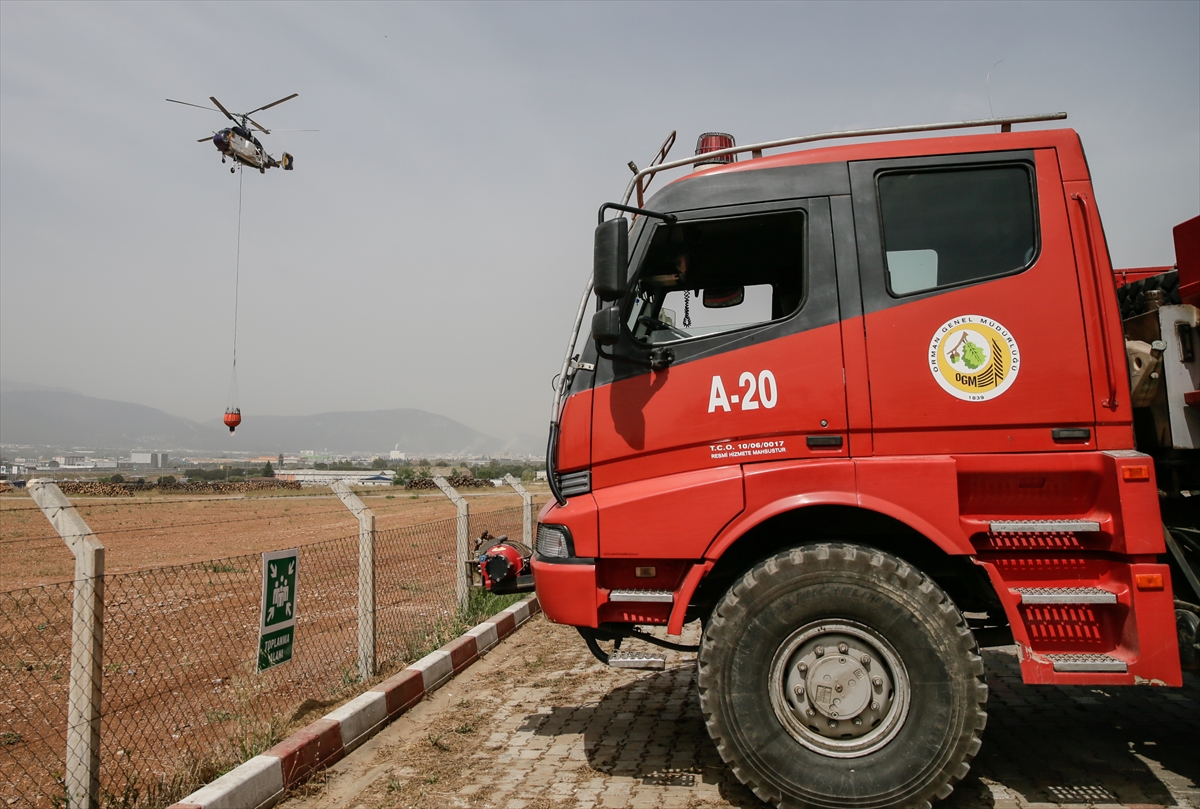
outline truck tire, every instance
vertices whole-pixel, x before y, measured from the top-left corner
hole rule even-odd
[[[699,654],[699,693],[705,723],[725,763],[759,798],[782,809],[817,807],[824,809],[923,807],[950,794],[979,750],[988,691],[978,647],[960,611],[935,583],[904,561],[875,549],[849,544],[830,543],[798,547],[769,558],[742,576],[719,601],[705,629]]]
[[[1131,282],[1117,289],[1117,294],[1122,321],[1147,312],[1144,296],[1147,291],[1160,290],[1164,293],[1164,305],[1179,305],[1181,301],[1179,289],[1179,278],[1177,269]]]

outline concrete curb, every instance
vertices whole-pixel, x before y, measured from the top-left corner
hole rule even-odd
[[[285,740],[172,805],[169,809],[257,809],[272,806],[281,799],[285,790],[301,783],[313,772],[337,762],[433,691],[474,662],[541,610],[536,597],[531,596],[511,606],[327,715],[298,731]]]

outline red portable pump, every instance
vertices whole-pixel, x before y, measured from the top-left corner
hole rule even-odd
[[[921,806],[948,795],[981,745],[988,695],[980,646],[1015,644],[1024,682],[1051,685],[1181,685],[1181,665],[1196,665],[1200,606],[1200,306],[1196,219],[1175,229],[1178,267],[1113,273],[1081,140],[1070,128],[1012,131],[1015,125],[1061,120],[1062,114],[832,133],[740,146],[730,134],[705,133],[691,156],[667,162],[674,132],[646,168],[635,169],[623,199],[600,206],[592,275],[580,302],[553,403],[546,469],[554,498],[541,510],[531,567],[542,611],[550,620],[576,627],[597,658],[613,667],[663,668],[661,654],[620,648],[623,639],[697,652],[699,697],[708,731],[738,777],[767,802],[792,807]],[[520,555],[495,544],[481,559],[488,580],[511,581]],[[691,620],[701,623],[700,643],[686,647],[642,630],[655,625],[676,637]],[[674,168],[690,172],[647,198],[650,180]],[[987,127],[987,133],[893,139],[891,135]],[[843,138],[860,142],[788,151],[784,147]]]
[[[505,594],[533,590],[533,580],[529,567],[529,562],[532,552],[527,546],[514,540],[509,540],[507,536],[491,537],[485,532],[477,543],[477,549],[487,543],[492,543],[476,557],[483,585],[488,590],[497,594]]]

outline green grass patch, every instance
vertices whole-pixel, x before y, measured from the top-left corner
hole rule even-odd
[[[417,660],[461,635],[467,630],[524,598],[528,594],[495,595],[481,588],[470,588],[467,606],[458,610],[452,620],[436,622],[425,637],[424,642],[410,652],[411,659]]]

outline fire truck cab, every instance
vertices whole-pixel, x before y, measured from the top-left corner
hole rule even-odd
[[[1080,137],[1072,129],[1010,130],[1046,116],[824,136],[890,134],[991,124],[1003,132],[872,141],[762,154],[805,138],[740,148],[719,132],[703,136],[696,156],[667,164],[665,150],[634,178],[623,202],[602,207],[596,236],[594,282],[585,294],[556,397],[547,462],[555,498],[541,511],[532,567],[541,606],[549,620],[577,627],[595,654],[610,665],[661,669],[661,656],[599,645],[633,638],[670,646],[639,628],[659,625],[674,637],[691,620],[702,620],[698,676],[703,714],[722,756],[759,797],[778,806],[919,806],[948,795],[981,745],[987,695],[979,646],[1016,643],[1024,681],[1039,684],[1182,684],[1178,636],[1196,628],[1181,568],[1171,566],[1159,489],[1185,512],[1198,475],[1197,340],[1198,250],[1180,258],[1179,279],[1190,304],[1167,301],[1173,321],[1141,342],[1146,364],[1173,362],[1184,376],[1142,395],[1142,428],[1155,447],[1138,446],[1122,311]],[[1164,447],[1145,402],[1178,394],[1182,416]],[[674,166],[696,169],[646,200],[648,179]],[[577,339],[588,302],[595,301],[590,338]]]

